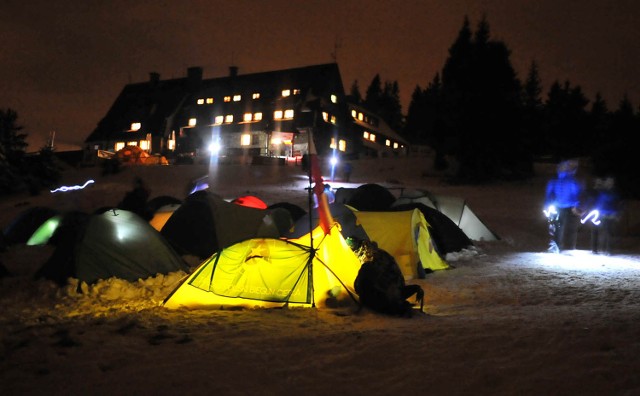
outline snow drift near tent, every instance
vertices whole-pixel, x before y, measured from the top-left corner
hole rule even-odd
[[[419,190],[413,190],[411,191],[406,191],[392,204],[396,206],[411,203],[420,203],[438,210],[451,219],[471,240],[482,241],[488,241],[497,240],[500,238],[485,225],[471,209],[467,204],[465,198],[451,196],[435,195],[425,191]]]
[[[187,269],[186,264],[165,241],[158,232],[140,217],[131,212],[115,209],[104,213],[91,215],[77,212],[66,214],[51,239],[56,248],[52,255],[35,276],[52,280],[63,286],[70,277],[90,284],[102,279],[114,277],[130,281],[136,281],[154,276]]]
[[[243,241],[223,249],[201,264],[164,302],[164,306],[171,308],[185,307],[190,308],[235,306],[252,307],[280,307],[284,306],[321,307],[335,307],[356,301],[354,283],[361,265],[359,260],[343,238],[335,225],[326,236],[320,227],[316,228],[312,234],[308,234],[298,239],[255,238]]]

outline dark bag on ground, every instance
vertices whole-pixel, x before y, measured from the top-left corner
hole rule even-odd
[[[355,281],[355,290],[359,297],[362,305],[378,312],[393,315],[410,317],[413,312],[413,305],[406,300],[415,294],[420,303],[420,312],[423,308],[424,293],[420,285],[406,285],[404,278],[394,258],[387,252],[378,248],[375,244],[361,247],[359,256],[363,262]],[[365,254],[361,254],[363,250],[367,250]]]

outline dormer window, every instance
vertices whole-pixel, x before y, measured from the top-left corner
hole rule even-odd
[[[293,95],[299,95],[301,93],[300,89],[294,89],[293,91]]]
[[[233,121],[233,115],[226,115],[225,118],[225,123],[232,123]]]
[[[283,111],[281,110],[278,110],[274,111],[274,118],[275,120],[279,120],[283,118]]]
[[[254,113],[253,117],[254,121],[261,121],[263,117],[262,116],[262,112],[256,112],[258,113]]]
[[[294,117],[294,110],[292,109],[286,109],[284,113],[284,118],[287,119],[293,119]]]
[[[243,117],[243,121],[246,122],[251,122],[252,120],[252,113],[245,113]]]
[[[131,124],[130,130],[133,131],[137,131],[141,129],[141,123],[139,122],[135,122]]]
[[[206,101],[207,104],[213,104],[214,102],[213,98],[207,98]]]

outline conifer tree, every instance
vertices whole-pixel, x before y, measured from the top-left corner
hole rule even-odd
[[[25,152],[27,145],[26,139],[27,135],[20,132],[23,128],[17,124],[18,114],[11,108],[6,110],[0,110],[0,191],[5,192],[11,192],[20,188],[20,183]]]
[[[354,80],[350,90],[350,97],[352,101],[356,104],[360,104],[363,100],[360,91],[358,80]]]

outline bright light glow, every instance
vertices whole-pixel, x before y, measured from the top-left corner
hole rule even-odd
[[[241,95],[237,94],[233,96],[233,101],[235,101],[236,102],[241,100]]]
[[[233,121],[233,115],[226,115],[225,118],[225,123],[232,123]]]
[[[338,158],[334,156],[332,158],[331,156],[330,163],[332,166],[336,166],[338,163]]]
[[[83,185],[63,186],[60,187],[54,190],[50,190],[51,193],[72,191],[84,189],[86,187],[90,184],[94,183],[95,181],[91,179],[88,179]]]
[[[374,134],[370,134],[369,137],[370,141],[375,142],[376,139],[376,135]]]
[[[197,122],[196,118],[190,118],[188,122],[188,124],[191,128],[192,127],[196,126]]]
[[[330,98],[332,103],[337,103],[337,96],[332,94]]]
[[[125,147],[125,143],[123,142],[117,142],[114,147],[116,152],[117,151],[118,151],[124,148]]]
[[[279,120],[283,118],[283,111],[281,110],[276,110],[274,113],[274,119]]]
[[[167,146],[168,150],[172,150],[171,151],[175,150],[176,146],[175,145],[175,140],[171,139],[170,138],[167,142]]]
[[[363,136],[365,139],[369,139],[369,132],[365,131],[364,133],[363,131]]]
[[[292,109],[286,109],[284,113],[284,118],[287,119],[292,119],[294,116],[294,110]]]
[[[220,125],[222,124],[224,120],[224,116],[220,115],[219,115],[215,117],[214,121],[214,125]]]
[[[290,96],[291,92],[289,89],[284,89],[286,90],[282,90],[282,97],[286,97]]]
[[[260,97],[260,93],[253,93],[252,95],[252,99],[259,99]]]
[[[137,131],[141,129],[141,123],[139,122],[135,122],[131,124],[131,131]]]
[[[386,146],[391,146],[391,141],[388,139],[386,139],[386,143],[385,141]]]
[[[585,217],[581,219],[581,223],[584,224],[588,221],[591,220],[592,223],[597,226],[602,222],[599,219],[599,212],[597,209],[593,209],[595,210],[590,211]]]
[[[222,148],[220,143],[218,142],[214,142],[209,145],[209,150],[213,155],[217,155],[220,153],[221,149]]]
[[[225,96],[223,100],[225,101],[223,102],[230,102],[231,100],[231,96]]]
[[[330,147],[331,149],[335,149],[337,148],[336,145],[336,139],[333,137],[332,136],[330,143]]]
[[[335,115],[331,115],[330,120],[330,121],[332,124],[336,124],[336,117]]]
[[[141,140],[139,143],[141,149],[145,150],[149,150],[150,148],[150,142],[147,140]]]
[[[207,98],[206,101],[207,104],[213,104],[214,102],[213,98]]]
[[[243,117],[244,122],[248,122],[252,121],[252,114],[250,113],[245,113]]]
[[[272,138],[271,143],[275,145],[280,145],[282,142],[280,138]]]
[[[130,141],[132,142],[127,142],[127,146],[137,146],[138,144],[138,142],[136,141]]]
[[[398,143],[396,142],[394,142],[393,147],[395,149],[399,148],[398,147]]]
[[[258,112],[253,115],[253,117],[254,121],[258,121],[262,120],[262,112]]]
[[[200,98],[201,99],[197,99],[197,104],[199,105],[203,105],[204,103],[204,99]]]
[[[302,92],[301,91],[300,89],[293,89],[293,95],[298,95]]]
[[[346,141],[342,139],[340,139],[338,145],[338,149],[343,152],[347,151],[346,150]]]
[[[329,118],[329,114],[326,112],[322,112],[322,116],[324,121],[327,122],[328,122]]]
[[[557,209],[554,205],[549,205],[549,207],[545,210],[543,210],[543,214],[544,213],[546,218],[550,218],[553,214],[554,216],[558,214]]]
[[[353,109],[352,108],[351,113],[352,116],[355,120],[357,117],[357,111]]]
[[[241,137],[241,145],[243,146],[247,146],[251,144],[251,134],[243,134]]]
[[[358,113],[358,119],[359,121],[363,121],[364,117],[363,113],[359,112],[361,113]]]

